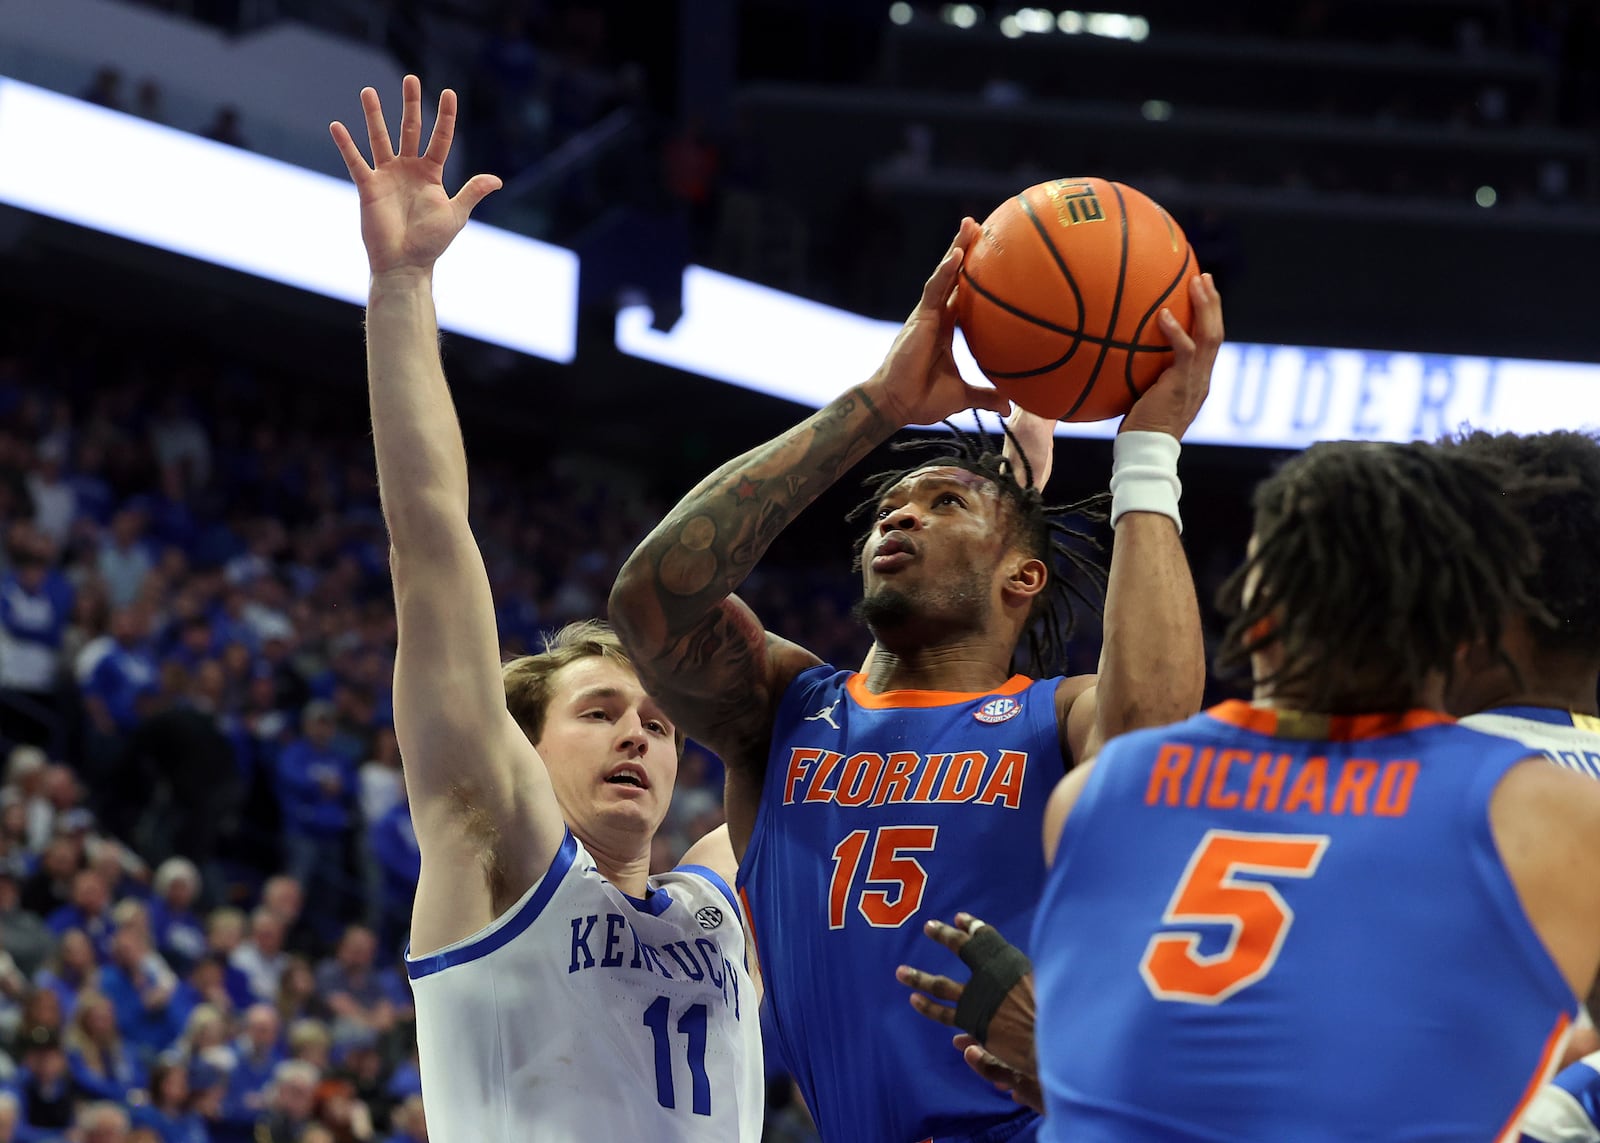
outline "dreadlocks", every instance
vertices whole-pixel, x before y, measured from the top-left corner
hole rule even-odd
[[[1600,442],[1592,435],[1570,430],[1533,435],[1470,433],[1445,442],[1445,447],[1501,465],[1525,478],[1559,483],[1528,499],[1521,513],[1541,553],[1539,568],[1529,583],[1530,592],[1549,610],[1554,625],[1534,624],[1529,631],[1539,643],[1554,652],[1600,654]]]
[[[1512,611],[1542,612],[1527,590],[1526,578],[1536,569],[1536,549],[1519,512],[1521,502],[1505,495],[1508,474],[1498,465],[1464,452],[1429,446],[1339,442],[1313,445],[1259,486],[1254,497],[1256,548],[1223,587],[1217,605],[1231,620],[1218,657],[1218,669],[1248,669],[1251,654],[1277,644],[1283,651],[1282,664],[1266,681],[1317,710],[1334,714],[1415,706],[1426,675],[1449,670],[1460,645],[1481,640],[1496,654],[1503,620]]]
[[[1033,467],[1007,426],[1001,426],[1021,460],[1021,481],[1015,467],[986,433],[965,431],[946,420],[954,439],[926,438],[895,443],[894,451],[931,453],[913,466],[870,476],[863,482],[871,494],[846,515],[851,522],[869,516],[890,489],[915,472],[928,467],[958,467],[986,479],[996,488],[1005,510],[1009,538],[1016,547],[1045,563],[1050,573],[1045,587],[1036,598],[1025,635],[1026,659],[1013,655],[1013,667],[1040,679],[1064,672],[1067,646],[1074,628],[1074,605],[1080,603],[1098,612],[1102,604],[1107,575],[1098,558],[1103,548],[1090,531],[1072,528],[1065,518],[1074,516],[1092,526],[1106,520],[1106,494],[1099,494],[1068,505],[1047,506],[1040,492],[1032,487]],[[855,542],[855,567],[859,571],[870,529]]]

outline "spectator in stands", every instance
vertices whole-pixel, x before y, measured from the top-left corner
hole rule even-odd
[[[114,927],[111,912],[111,891],[101,873],[94,869],[84,868],[73,876],[70,902],[50,914],[46,919],[47,926],[59,937],[69,930],[79,930],[89,937],[99,956],[103,957],[108,953]]]
[[[162,124],[167,122],[162,89],[154,78],[147,76],[142,78],[136,90],[133,113],[149,121]]]
[[[317,1086],[320,1081],[320,1071],[315,1067],[297,1059],[280,1063],[275,1070],[267,1098],[266,1112],[258,1122],[256,1138],[261,1143],[300,1143],[302,1130],[312,1120]]]
[[[137,1059],[124,1044],[118,1029],[116,1013],[110,1001],[101,993],[85,990],[80,996],[63,1042],[71,1074],[79,1089],[90,1098],[125,1103],[145,1086],[145,1072]]]
[[[25,1120],[28,1126],[41,1132],[59,1132],[71,1125],[74,1106],[81,1094],[72,1077],[59,1038],[52,1033],[34,1037],[27,1045],[17,1077],[17,1089],[22,1099]]]
[[[337,947],[335,955],[318,966],[316,976],[317,988],[339,1025],[354,1025],[359,1029],[386,1033],[394,1024],[393,1006],[386,995],[374,966],[377,946],[373,932],[364,926],[352,925],[346,930]]]
[[[225,1081],[238,1064],[238,1054],[228,1040],[229,1023],[222,1010],[209,1003],[200,1003],[190,1013],[175,1049],[179,1058],[192,1068],[202,1063],[220,1070]]]
[[[276,1010],[269,1004],[255,1004],[246,1011],[243,1020],[243,1034],[233,1043],[237,1063],[231,1074],[227,1102],[229,1114],[254,1120],[267,1106],[267,1093],[279,1066],[287,1058],[281,1040],[281,1025]]]
[[[80,1143],[132,1143],[128,1113],[125,1109],[113,1103],[100,1102],[86,1105],[79,1112],[76,1119],[76,1130]]]
[[[387,1089],[384,1063],[377,1034],[368,1030],[343,1033],[335,1042],[334,1059],[337,1075],[351,1086],[354,1097],[369,1110],[374,1128],[380,1133],[389,1127],[395,1101]]]
[[[370,859],[377,869],[379,892],[375,900],[369,900],[369,910],[378,912],[377,931],[385,949],[401,948],[406,940],[411,910],[420,873],[420,851],[407,800],[402,789],[400,799],[369,829],[367,840]]]
[[[50,566],[51,541],[29,529],[30,535],[12,538],[11,569],[0,580],[0,733],[12,741],[62,748],[66,737],[60,721],[58,686],[61,678],[63,637],[74,606],[74,590],[66,577]]]
[[[343,1078],[331,1077],[323,1080],[318,1086],[314,1113],[321,1124],[331,1132],[335,1143],[367,1143],[376,1139],[376,1130],[371,1111],[356,1095],[353,1085]]]
[[[0,1034],[6,1041],[13,1038],[21,1022],[22,1005],[31,989],[28,977],[17,964],[12,954],[5,946],[5,932],[0,928]],[[0,1079],[4,1078],[4,1069],[0,1067]]]
[[[112,1003],[116,1013],[116,1022],[127,1043],[142,1054],[159,1052],[176,1039],[182,1030],[183,1013],[174,1003],[178,981],[154,952],[141,925],[129,924],[117,928],[112,938],[110,962],[101,969],[99,979],[100,989]]]
[[[176,972],[186,975],[206,952],[206,934],[193,906],[201,888],[199,872],[194,863],[183,857],[173,857],[162,863],[156,871],[153,882],[154,897],[149,906],[149,918],[154,942],[158,950]]]
[[[283,970],[287,962],[287,955],[283,949],[285,929],[281,916],[264,907],[258,907],[250,916],[250,937],[238,946],[230,958],[231,963],[248,977],[252,997],[257,1001],[271,1003],[276,999]]]
[[[104,790],[126,793],[127,781],[119,772],[123,756],[123,737],[132,733],[140,719],[139,701],[157,688],[157,665],[146,646],[149,632],[148,610],[142,605],[130,601],[113,613],[111,621],[112,642],[94,666],[83,686],[84,705],[89,720],[84,747],[84,762],[89,780]],[[126,822],[138,818],[124,807],[120,814]]]
[[[108,535],[101,542],[97,564],[100,577],[106,585],[111,605],[117,609],[126,608],[138,599],[148,577],[155,566],[155,557],[145,536],[147,521],[145,513],[137,507],[124,507],[113,515]]]
[[[289,1059],[305,1061],[316,1067],[319,1073],[326,1073],[331,1064],[332,1038],[327,1025],[321,1021],[312,1019],[300,1019],[290,1026],[288,1034]]]
[[[224,908],[213,911],[207,918],[207,958],[221,962],[225,989],[234,1009],[243,1010],[254,1001],[253,983],[245,971],[233,963],[233,959],[243,945],[246,917],[238,909]]]
[[[37,988],[52,993],[58,1000],[61,1010],[65,1015],[74,1012],[81,992],[96,989],[98,977],[98,958],[93,944],[82,930],[72,929],[63,933],[52,960],[38,973]]]
[[[352,830],[356,769],[350,756],[334,748],[335,710],[327,701],[307,703],[302,719],[303,737],[286,745],[278,756],[277,786],[284,819],[286,871],[305,888],[308,920],[319,935],[326,938],[336,926],[344,884],[345,850]]]
[[[285,927],[284,948],[304,952],[313,947],[316,939],[306,923],[303,913],[304,893],[300,882],[291,875],[279,874],[268,879],[262,887],[260,906],[277,915]]]
[[[414,1095],[408,1097],[394,1112],[392,1119],[393,1130],[383,1143],[428,1143],[428,1139],[424,1109],[421,1097]]]
[[[204,137],[232,146],[243,148],[248,146],[240,126],[240,115],[238,109],[230,104],[219,107],[213,119],[203,132]]]
[[[281,1019],[286,1026],[303,1019],[323,1020],[332,1014],[318,988],[316,977],[310,963],[305,957],[296,954],[290,956],[282,975],[276,1006]]]
[[[47,918],[71,901],[73,880],[82,863],[83,851],[81,840],[69,837],[55,837],[48,842],[41,856],[39,866],[22,888],[22,906],[36,915]]]
[[[183,983],[181,1008],[189,1009],[193,1006],[208,1007],[227,1017],[240,1010],[227,988],[224,963],[218,958],[207,955],[196,962]]]
[[[31,978],[40,968],[55,946],[55,938],[42,919],[21,906],[21,882],[15,865],[8,861],[0,864],[0,943],[12,956],[23,973]]]
[[[163,1143],[209,1143],[206,1126],[201,1117],[189,1109],[190,1095],[187,1065],[175,1057],[168,1056],[159,1059],[151,1071],[148,1103],[135,1109],[132,1118],[136,1124],[154,1129]]]

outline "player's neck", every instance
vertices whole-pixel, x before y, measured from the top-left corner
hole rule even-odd
[[[594,861],[596,868],[604,878],[619,890],[630,897],[643,898],[649,891],[650,844],[647,838],[641,851],[636,834],[619,839],[577,835]]]
[[[867,690],[875,694],[893,691],[913,690],[975,693],[993,689],[1010,678],[1011,648],[981,637],[968,637],[946,643],[913,648],[889,648],[880,641],[875,645],[866,677]]]
[[[1581,681],[1566,677],[1543,679],[1524,674],[1521,686],[1511,686],[1493,695],[1482,704],[1484,710],[1512,706],[1526,706],[1568,711],[1591,716],[1600,716],[1600,705],[1597,701],[1597,686],[1595,673],[1591,673]]]

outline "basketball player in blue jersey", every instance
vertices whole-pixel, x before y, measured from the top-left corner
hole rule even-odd
[[[905,425],[933,424],[970,406],[1005,411],[996,393],[963,384],[951,357],[952,295],[977,226],[967,219],[879,370],[796,428],[726,464],[689,493],[626,563],[611,597],[611,616],[647,687],[679,725],[727,763],[726,807],[744,897],[783,1054],[828,1143],[1022,1139],[1033,1131],[1034,1118],[968,1072],[940,1035],[903,1006],[892,973],[919,942],[921,919],[961,904],[987,909],[1025,933],[1045,872],[1036,841],[1049,791],[1069,766],[1115,734],[1192,713],[1203,688],[1204,656],[1194,590],[1179,537],[1176,464],[1179,439],[1200,408],[1223,331],[1220,300],[1209,277],[1194,283],[1195,337],[1163,313],[1175,363],[1124,419],[1112,476],[1114,537],[1099,677],[1017,673],[1020,641],[1049,656],[1061,647],[1074,579],[1059,534],[1038,493],[974,438],[960,437],[939,456],[878,481],[859,555],[865,593],[859,608],[875,639],[866,674],[834,669],[800,646],[768,632],[733,592],[788,522],[862,458]]]
[[[1555,483],[1530,503],[1523,515],[1541,555],[1530,589],[1550,617],[1510,615],[1503,638],[1503,658],[1477,653],[1452,678],[1446,706],[1471,728],[1513,739],[1584,775],[1600,779],[1600,507],[1600,442],[1587,432],[1561,431],[1534,435],[1470,433],[1444,444],[1501,464],[1523,476],[1544,478]],[[1586,1004],[1566,1050],[1566,1063],[1600,1050],[1600,1041]]]
[[[764,1090],[759,1028],[725,836],[708,836],[672,874],[648,877],[651,841],[671,802],[680,742],[670,721],[644,690],[614,635],[598,623],[571,625],[544,653],[501,664],[490,584],[468,523],[467,461],[440,359],[431,288],[433,266],[498,180],[479,174],[451,199],[440,182],[456,119],[455,95],[444,91],[430,143],[422,149],[421,84],[407,76],[397,153],[373,89],[361,92],[373,162],[370,166],[340,123],[330,129],[360,193],[362,234],[372,268],[367,323],[371,418],[399,624],[394,717],[422,862],[406,962],[415,997],[424,1096],[434,1143],[624,1140],[757,1142],[761,1132]]]
[[[1037,1072],[1047,1110],[1043,1137],[1065,1141],[1422,1139],[1515,1139],[1519,1113],[1554,1068],[1580,991],[1600,966],[1600,787],[1529,752],[1527,747],[1463,728],[1441,712],[1447,679],[1469,646],[1497,650],[1503,623],[1541,611],[1524,584],[1535,565],[1532,539],[1502,489],[1510,474],[1479,457],[1423,445],[1316,445],[1259,488],[1251,556],[1227,589],[1243,598],[1224,644],[1224,662],[1252,663],[1256,702],[1229,703],[1175,726],[1124,736],[1064,781],[1052,799],[1045,837],[1054,865],[1033,933],[1037,1004]],[[1027,1067],[1015,1038],[989,1045],[1002,1060]],[[1440,961],[1441,936],[1470,955]]]

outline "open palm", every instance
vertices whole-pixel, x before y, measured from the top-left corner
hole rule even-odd
[[[405,76],[402,91],[402,116],[398,154],[393,146],[376,90],[363,88],[361,98],[373,160],[370,166],[343,123],[330,124],[330,132],[358,190],[361,207],[361,231],[373,275],[402,271],[428,272],[468,220],[473,209],[502,183],[496,176],[477,174],[452,197],[444,190],[442,176],[453,138],[457,108],[456,94],[448,88],[441,93],[435,125],[426,150],[420,150],[422,128],[421,85],[417,76]]]

